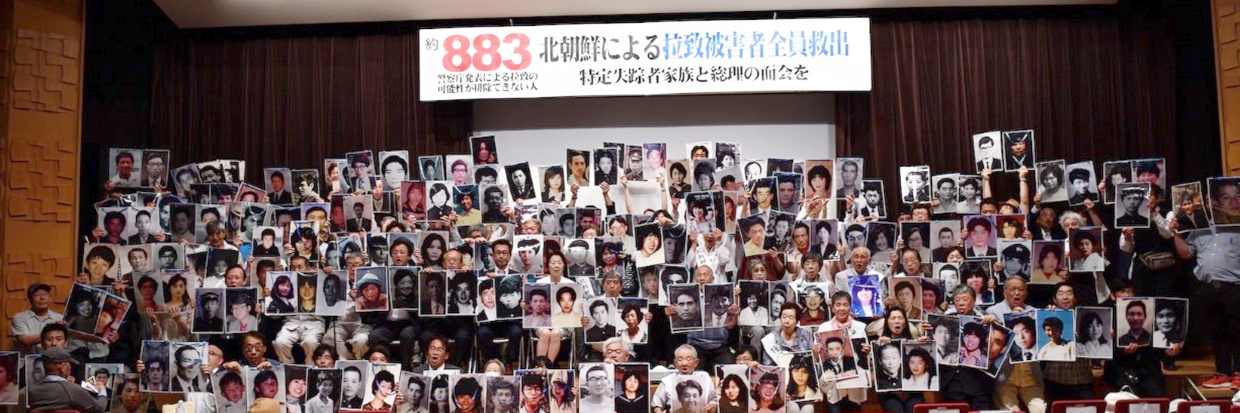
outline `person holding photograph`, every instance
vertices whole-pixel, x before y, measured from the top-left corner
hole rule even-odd
[[[1078,358],[1074,361],[1043,361],[1044,380],[1047,397],[1051,400],[1084,399],[1095,397],[1092,384],[1093,380],[1091,360]],[[1082,349],[1087,346],[1108,345],[1100,318],[1096,312],[1084,312],[1078,309],[1079,318],[1075,345],[1069,341],[1068,345],[1074,347],[1072,351],[1077,358],[1083,356]],[[1076,308],[1077,302],[1075,290],[1071,284],[1065,282],[1057,285],[1053,303],[1050,308],[1060,310],[1071,310]],[[1109,348],[1088,354],[1092,356],[1110,354]],[[1049,331],[1051,326],[1048,318],[1046,325]],[[1044,354],[1050,346],[1049,344],[1043,348]],[[1055,354],[1044,356],[1055,358]]]

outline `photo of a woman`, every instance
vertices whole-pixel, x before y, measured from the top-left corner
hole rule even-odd
[[[750,369],[751,383],[755,383],[751,392],[751,413],[775,413],[784,411],[785,401],[780,391],[782,379],[779,373],[779,367],[769,366],[758,366]]]
[[[722,381],[720,385],[720,398],[718,408],[720,413],[748,413],[748,387],[739,375],[733,374],[728,374]]]
[[[638,225],[635,230],[636,234],[637,245],[639,249],[636,255],[636,263],[638,267],[643,267],[665,263],[666,255],[662,247],[661,231],[657,223]]]
[[[1113,330],[1111,324],[1113,317],[1113,308],[1104,308],[1078,307],[1076,354],[1077,358],[1089,358],[1112,359],[1114,345],[1110,342]]]
[[[450,189],[445,182],[436,182],[431,184],[428,194],[427,203],[431,206],[427,212],[427,219],[434,221],[443,219],[450,216],[455,206],[451,205],[452,197]]]
[[[551,166],[543,169],[541,201],[545,203],[561,203],[564,201],[565,189],[564,169],[560,166]]]
[[[443,257],[447,250],[447,246],[444,236],[440,233],[433,233],[427,233],[422,240],[420,251],[421,264],[424,269],[431,270],[443,270]]]
[[[417,274],[414,268],[402,267],[393,267],[391,273],[391,281],[389,285],[393,285],[392,306],[393,309],[417,309],[417,282],[416,278]]]
[[[791,401],[814,401],[821,400],[821,395],[814,371],[811,352],[794,355],[789,365],[789,381],[786,390],[786,394]],[[814,408],[812,403],[799,403],[800,411],[812,413]]]
[[[961,328],[960,335],[959,365],[967,367],[982,369],[988,368],[988,345],[983,345],[989,342],[989,331],[987,327],[982,324],[979,317],[965,316],[961,316],[960,321]]]
[[[269,302],[266,311],[269,314],[290,314],[296,312],[296,302],[295,289],[291,277],[291,273],[282,273],[276,276],[270,288]]]
[[[1076,272],[1096,272],[1105,271],[1106,261],[1101,252],[1102,247],[1099,241],[1101,230],[1100,228],[1073,228],[1069,230],[1071,242],[1074,248],[1072,252],[1074,260],[1072,262],[1071,271]]]
[[[1065,266],[1066,260],[1063,259],[1063,241],[1035,241],[1034,245],[1036,261],[1035,266],[1032,272],[1031,283],[1038,284],[1057,284],[1068,280],[1068,274]]]
[[[903,390],[908,391],[939,391],[938,370],[934,359],[927,348],[933,344],[916,344],[906,340],[903,344],[904,360],[904,367]]]

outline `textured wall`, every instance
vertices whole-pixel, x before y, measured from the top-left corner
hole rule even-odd
[[[83,8],[80,0],[0,0],[0,128],[0,206],[0,249],[3,255],[0,266],[3,289],[0,299],[4,312],[4,323],[15,313],[26,309],[25,288],[38,280],[53,285],[56,311],[68,293],[75,273],[75,259],[79,242],[76,238],[79,170],[83,24]],[[9,348],[8,326],[4,325],[3,348]]]
[[[1220,128],[1224,174],[1231,176],[1240,175],[1240,0],[1213,0],[1212,4],[1215,39],[1215,47]]]

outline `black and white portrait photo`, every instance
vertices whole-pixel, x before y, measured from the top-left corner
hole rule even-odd
[[[600,343],[617,336],[617,326],[611,323],[617,316],[617,303],[615,298],[601,297],[590,298],[585,303],[586,316],[588,321],[585,326],[585,337],[587,343]]]
[[[453,271],[447,273],[448,298],[447,315],[475,315],[477,306],[477,287],[478,277],[471,271]]]
[[[379,163],[377,172],[384,191],[390,191],[399,190],[402,182],[410,178],[409,158],[409,154],[407,150],[397,150],[395,151],[381,151],[378,153]]]
[[[1153,333],[1152,342],[1154,348],[1166,349],[1186,342],[1188,331],[1188,321],[1189,303],[1187,299],[1159,297],[1154,299]]]
[[[529,200],[536,199],[536,195],[533,176],[528,163],[524,162],[516,164],[504,166],[508,183],[508,187],[513,200]]]
[[[626,178],[631,181],[640,181],[644,180],[643,173],[645,165],[644,151],[642,146],[638,145],[625,145],[624,150],[625,157],[623,162],[624,168],[624,173]]]
[[[714,146],[715,150],[713,155],[719,168],[724,169],[738,166],[741,158],[741,143],[737,142],[715,142]]]
[[[265,168],[263,173],[266,195],[270,204],[281,205],[293,205],[293,192],[290,186],[291,178],[291,170],[287,168]]]
[[[205,392],[210,389],[208,378],[201,373],[201,364],[207,361],[207,342],[172,342],[168,349],[170,353],[168,359],[172,367],[169,372],[171,381],[170,392]]]
[[[141,151],[141,187],[148,188],[156,187],[166,189],[171,189],[168,180],[170,157],[170,151],[166,150],[150,149],[145,149]]]
[[[225,329],[225,296],[223,288],[199,288],[195,291],[196,301],[195,315],[192,332],[202,334],[223,333]],[[170,290],[175,294],[176,288],[165,287],[166,295]]]
[[[1113,322],[1114,318],[1114,308],[1100,307],[1077,307],[1076,357],[1090,359],[1112,359],[1116,345],[1111,342],[1115,339]]]
[[[145,365],[145,370],[139,373],[140,381],[140,389],[143,391],[163,393],[170,392],[169,353],[170,343],[166,341],[143,340],[141,351],[139,356]],[[30,377],[32,373],[36,376],[44,373],[40,362],[36,364],[40,367],[36,372],[27,367],[28,383],[32,378],[37,380],[33,382],[42,382],[42,377]]]
[[[1034,131],[1030,129],[1024,130],[1007,131],[1003,132],[1003,148],[1005,163],[1005,169],[1010,172],[1018,171],[1022,167],[1033,169],[1035,163],[1034,138]]]
[[[342,370],[334,368],[326,369],[311,367],[306,374],[309,389],[304,406],[304,413],[337,413],[341,408]]]
[[[320,180],[318,171],[314,169],[298,169],[291,171],[291,181],[294,204],[300,204],[304,202],[316,202],[323,200],[319,187]]]
[[[930,202],[930,170],[929,166],[900,166],[901,186],[901,197],[903,202],[907,204],[921,204]]]
[[[885,206],[884,184],[882,180],[863,180],[861,197],[857,198],[854,205],[856,209],[855,213],[857,216],[870,217],[876,217],[882,219],[887,217]]]
[[[368,195],[351,195],[344,198],[344,216],[346,220],[345,230],[349,232],[372,232],[374,225],[373,197]]]
[[[1149,199],[1151,187],[1150,183],[1125,183],[1117,185],[1116,192],[1117,199],[1114,205],[1115,228],[1148,228],[1151,224]]]
[[[318,284],[319,290],[316,294],[316,304],[315,314],[325,316],[342,316],[346,314],[348,307],[348,300],[347,296],[348,286],[342,275],[323,272],[318,272]]]
[[[1000,172],[1004,170],[1004,160],[1003,162],[1004,150],[1000,147],[1001,131],[990,131],[972,135],[973,151],[976,168],[976,172],[980,174],[984,171],[989,170],[993,172]]]
[[[1000,254],[1000,259],[1003,264],[1003,269],[999,278],[1001,282],[1013,277],[1018,277],[1028,282],[1030,279],[1032,267],[1031,254],[1031,242],[1022,238],[1017,240],[1000,240],[998,246]]]
[[[1105,190],[1102,194],[1104,203],[1109,204],[1115,202],[1115,188],[1120,184],[1134,181],[1132,161],[1125,160],[1123,161],[1109,161],[1103,163],[1103,175],[1101,180],[1106,182]]]
[[[1067,188],[1067,182],[1065,178],[1065,162],[1062,160],[1051,160],[1037,163],[1036,174],[1037,192],[1041,197],[1041,203],[1063,202],[1068,200],[1069,196]]]
[[[441,156],[417,156],[419,176],[422,181],[440,181],[446,179],[443,164],[445,159]]]
[[[1096,202],[1100,200],[1097,185],[1099,181],[1094,174],[1094,169],[1092,161],[1085,161],[1066,165],[1065,180],[1068,191],[1068,198],[1069,204],[1073,206],[1082,205],[1087,199]],[[1109,183],[1108,190],[1113,190]],[[1047,202],[1044,195],[1043,202]]]
[[[593,184],[597,186],[606,183],[610,185],[616,185],[619,181],[621,163],[620,162],[620,150],[616,148],[595,149],[593,152],[594,169],[593,174]]]
[[[961,222],[957,220],[935,220],[930,223],[930,228],[928,234],[931,251],[931,261],[935,263],[943,263],[948,262],[948,254],[955,250],[959,255],[959,249],[954,248],[958,245],[961,235]]]
[[[833,186],[836,198],[845,198],[850,195],[857,197],[861,196],[862,183],[864,176],[863,172],[865,159],[861,158],[837,158],[834,163],[835,170],[832,175],[835,180]]]

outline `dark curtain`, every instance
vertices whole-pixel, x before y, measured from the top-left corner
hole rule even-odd
[[[1037,160],[1065,159],[1068,163],[1093,160],[1098,174],[1104,160],[1161,157],[1168,159],[1168,183],[1198,179],[1219,173],[1217,118],[1214,111],[1208,8],[1165,7],[1155,2],[1123,2],[1115,7],[1076,9],[1001,9],[878,13],[872,18],[873,88],[870,94],[840,93],[836,105],[838,154],[866,157],[865,176],[884,179],[889,208],[896,205],[899,188],[898,165],[930,165],[933,173],[974,172],[970,135],[990,130],[1035,129]],[[1017,195],[1016,173],[993,174],[995,194],[1004,197]]]
[[[173,165],[215,159],[245,159],[251,181],[266,166],[322,169],[324,158],[341,157],[349,151],[407,149],[414,156],[425,154],[467,153],[472,110],[470,102],[423,103],[418,100],[418,40],[415,27],[396,30],[384,25],[363,31],[337,27],[194,31],[181,32],[159,43],[154,59],[151,147],[172,148]]]

